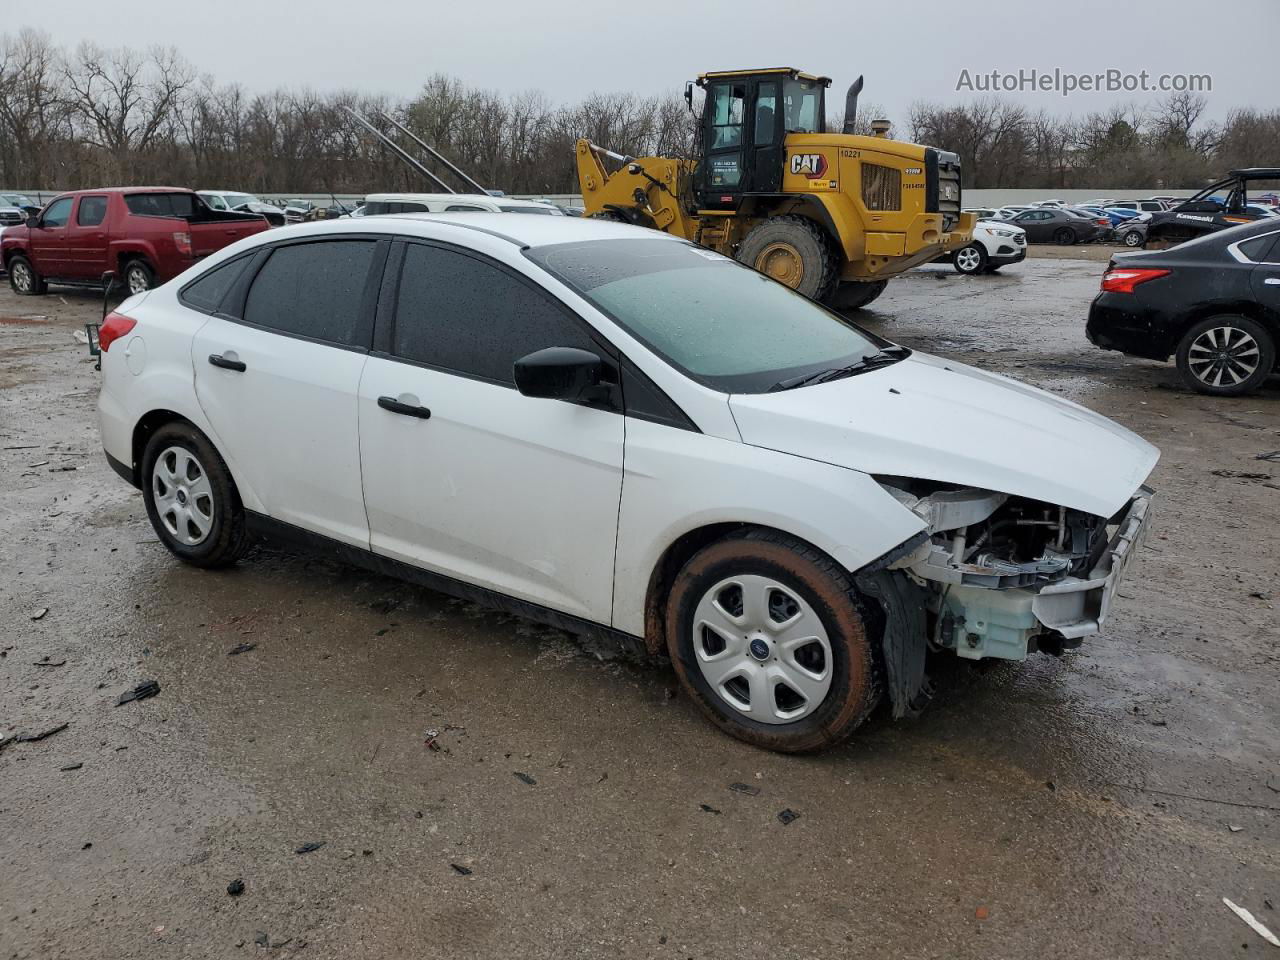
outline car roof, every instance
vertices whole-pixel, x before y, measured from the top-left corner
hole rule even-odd
[[[511,197],[496,197],[488,194],[466,193],[377,193],[366,195],[365,201],[390,202],[404,201],[413,202],[456,202],[479,201],[495,204],[500,203],[504,205],[544,208],[552,205],[538,201],[518,199]]]
[[[255,196],[251,191],[244,190],[222,189],[203,189],[195,192],[202,194],[233,194]]]
[[[688,242],[655,230],[604,220],[556,216],[531,216],[513,213],[493,213],[480,218],[468,214],[430,213],[410,213],[361,218],[357,221],[346,219],[327,220],[275,229],[255,236],[265,242],[298,237],[359,233],[383,233],[439,239],[441,225],[498,237],[520,247],[533,247],[598,240],[648,238],[670,242]]]

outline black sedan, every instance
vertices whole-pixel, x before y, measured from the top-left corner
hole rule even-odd
[[[1094,218],[1068,210],[1052,208],[1033,208],[1019,213],[1008,221],[1026,230],[1027,242],[1047,243],[1051,242],[1063,245],[1094,241],[1108,235],[1110,231],[1110,221],[1104,218]]]
[[[1230,396],[1257,390],[1276,368],[1276,346],[1280,339],[1280,223],[1270,219],[1203,236],[1168,249],[1115,255],[1102,279],[1101,290],[1091,304],[1087,328],[1088,339],[1097,346],[1135,356],[1166,361],[1173,355],[1185,383],[1201,393]]]

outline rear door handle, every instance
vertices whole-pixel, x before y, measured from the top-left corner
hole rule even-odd
[[[403,402],[395,397],[385,396],[380,396],[377,401],[379,407],[394,413],[410,416],[425,420],[431,418],[431,412],[427,407],[411,403]]]
[[[225,369],[231,370],[237,372],[245,372],[247,368],[245,364],[237,359],[225,357],[218,354],[211,354],[208,359],[210,364]]]
[[[1263,282],[1267,285],[1280,285],[1280,278],[1265,278]]]

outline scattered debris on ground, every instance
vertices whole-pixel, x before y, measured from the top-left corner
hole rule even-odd
[[[227,894],[233,897],[237,897],[244,893],[245,885],[243,879],[236,879],[227,884]]]
[[[1261,937],[1273,946],[1280,947],[1280,939],[1265,926],[1256,919],[1250,911],[1234,903],[1224,896],[1221,901]]]
[[[739,782],[728,785],[730,790],[749,796],[758,796],[761,792],[760,788]]]
[[[249,652],[256,649],[256,644],[249,642],[242,642],[228,651],[228,656],[234,656]]]
[[[19,734],[14,738],[15,742],[24,743],[39,742],[60,732],[68,728],[69,724],[64,722],[51,728],[46,729],[42,731],[31,733],[24,732]]]
[[[69,772],[81,769],[83,766],[83,762],[73,762],[59,768],[61,772]]]
[[[295,853],[300,855],[309,853],[318,850],[326,845],[326,841],[319,841],[315,842],[308,842],[299,846],[295,849]]]
[[[720,814],[722,810],[715,808],[708,804],[704,803],[699,803],[700,809],[704,812],[715,814]]]
[[[473,872],[470,868],[456,863],[450,863],[450,867],[458,874],[464,876],[470,876]]]
[[[800,815],[788,807],[777,814],[777,818],[784,826],[788,825],[798,819]]]
[[[519,772],[515,772],[515,776],[524,783],[528,785],[536,785],[537,781],[531,776],[525,773]]]
[[[49,611],[49,607],[43,607],[36,610],[31,614],[30,619],[33,621],[38,621],[44,618]]]
[[[131,702],[143,700],[157,695],[160,691],[160,686],[157,680],[149,680],[141,683],[130,690],[120,695],[116,702],[117,707]]]

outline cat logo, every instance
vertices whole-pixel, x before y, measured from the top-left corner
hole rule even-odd
[[[822,177],[828,166],[826,158],[823,154],[792,154],[790,161],[790,173],[795,174],[802,174],[810,179],[816,179]]]

